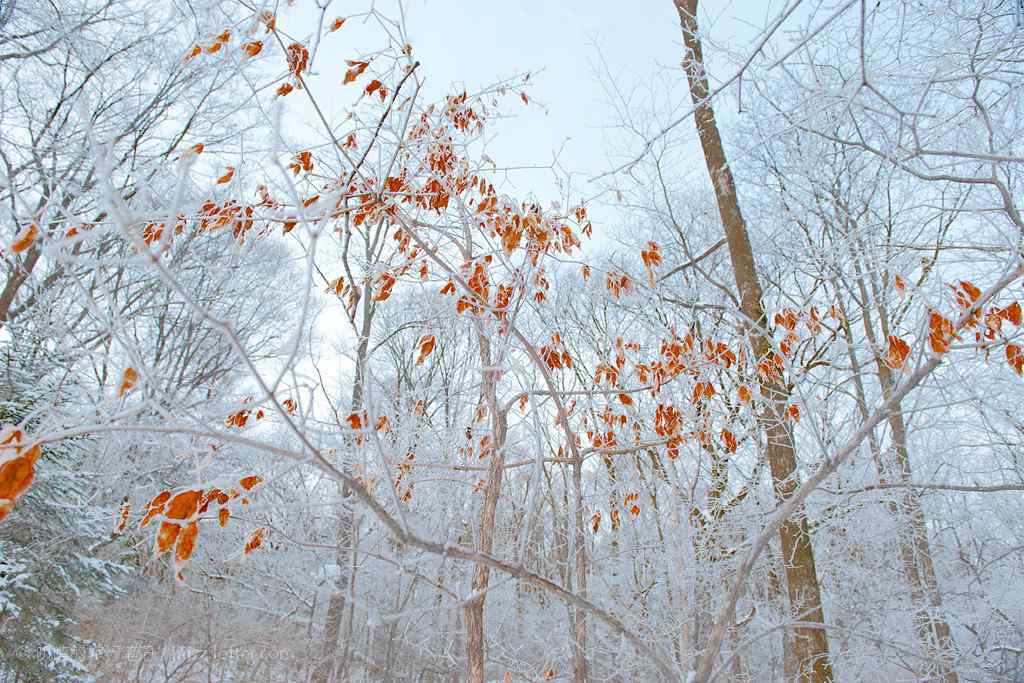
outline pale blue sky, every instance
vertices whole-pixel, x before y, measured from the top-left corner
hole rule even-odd
[[[530,105],[507,108],[514,116],[489,127],[488,154],[501,166],[547,165],[559,149],[562,168],[574,172],[575,195],[594,193],[587,179],[614,166],[608,154],[639,150],[641,141],[616,128],[619,119],[611,92],[618,91],[635,102],[634,113],[645,118],[654,110],[689,106],[684,77],[678,67],[682,54],[679,20],[671,0],[651,0],[633,3],[569,0],[521,0],[517,2],[467,2],[463,0],[409,0],[405,5],[406,23],[429,97],[436,98],[463,86],[470,90],[521,72],[531,72]],[[782,8],[782,0],[734,0],[703,3],[701,12],[702,28],[710,40],[721,45],[707,48],[712,76],[730,76],[735,68],[722,52],[726,48],[740,53],[754,40],[759,29]],[[379,45],[355,19],[323,40],[317,66],[320,73],[337,72],[341,61]],[[545,200],[558,199],[559,192],[549,171],[520,171],[513,174],[503,190],[521,196],[531,192]],[[327,18],[357,12],[364,6],[333,0]],[[302,4],[285,14],[311,20],[315,16],[313,2]],[[398,17],[397,4],[386,0],[376,5],[385,14]],[[698,169],[703,165],[694,146],[691,152]],[[608,220],[614,220],[613,211],[597,210]]]

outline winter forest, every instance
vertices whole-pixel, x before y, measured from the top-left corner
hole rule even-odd
[[[0,0],[0,682],[335,683],[343,681],[1024,682],[1024,663],[1024,0],[682,0],[496,3],[449,0]]]

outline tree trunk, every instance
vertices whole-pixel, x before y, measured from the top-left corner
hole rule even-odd
[[[339,572],[328,604],[321,652],[311,679],[311,683],[331,683],[342,678],[349,648],[345,648],[346,656],[338,663],[337,650],[347,604],[347,593],[351,590],[349,573],[354,555],[352,550],[355,514],[341,509],[337,519],[337,543],[336,564]],[[364,309],[356,358],[356,372],[350,404],[352,412],[358,412],[363,407],[363,386],[365,366],[368,359],[369,339],[375,311],[369,303],[371,294],[367,284],[363,299],[367,304]],[[341,490],[341,504],[346,504],[351,494],[346,484]],[[348,474],[350,467],[347,459],[343,467]],[[349,638],[351,638],[351,619],[349,625]]]
[[[742,313],[747,317],[747,331],[756,359],[767,358],[772,352],[762,300],[762,289],[758,278],[746,224],[741,213],[735,186],[717,127],[714,111],[708,99],[709,92],[696,19],[697,0],[673,0],[680,17],[686,53],[683,63],[695,108],[695,120],[708,171],[713,184],[740,299]],[[779,530],[784,563],[790,610],[802,624],[792,629],[792,655],[796,659],[800,679],[820,683],[833,680],[813,551],[806,519],[799,509],[794,517],[785,521]],[[790,396],[783,380],[761,374],[760,389],[767,403],[764,413],[768,458],[776,497],[781,501],[793,495],[799,486],[793,437],[785,421],[785,412]]]
[[[576,593],[584,599],[588,599],[588,565],[585,544],[586,523],[584,519],[582,491],[582,464],[578,459],[573,462],[572,469],[574,496],[574,519],[573,546],[574,562],[576,570]],[[574,683],[585,683],[587,679],[586,645],[587,633],[586,612],[576,607],[573,618]]]
[[[958,683],[958,677],[953,664],[954,656],[951,629],[942,614],[942,600],[935,572],[924,513],[918,492],[908,486],[898,505],[892,503],[891,510],[897,518],[901,559],[904,576],[910,587],[911,598],[916,610],[916,623],[919,636],[926,652],[930,652],[935,660],[935,669],[930,673],[946,683]],[[880,483],[885,483],[887,470],[893,472],[900,483],[906,484],[912,481],[912,476],[906,425],[899,402],[888,418],[892,443],[892,460],[887,463],[880,459]],[[858,260],[854,259],[858,289],[862,298],[862,322],[868,342],[875,351],[873,355],[883,396],[887,401],[895,390],[897,382],[892,369],[885,362],[868,307],[869,298],[864,274]],[[889,319],[876,287],[872,281],[872,289],[883,337],[887,339],[889,332]]]
[[[488,473],[480,522],[478,547],[481,553],[490,554],[493,549],[495,518],[504,470],[504,447],[506,427],[505,415],[499,411],[496,398],[496,373],[493,369],[490,342],[481,329],[478,329],[479,351],[483,370],[482,397],[490,416],[492,437]],[[485,652],[484,607],[489,580],[490,568],[481,564],[475,568],[471,588],[476,597],[469,602],[464,610],[466,615],[468,680],[472,683],[485,683]]]

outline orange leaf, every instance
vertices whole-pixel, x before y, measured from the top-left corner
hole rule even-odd
[[[381,302],[386,300],[390,297],[392,288],[396,281],[396,277],[388,273],[383,273],[378,280],[380,286],[377,292],[373,298],[373,301]]]
[[[128,367],[123,372],[117,393],[119,397],[123,397],[133,388],[137,385],[139,378],[137,371],[133,367]]]
[[[895,288],[899,294],[903,295],[906,289],[906,284],[904,279],[900,275],[896,275],[894,280],[894,284]]]
[[[228,166],[225,172],[222,176],[217,179],[217,184],[224,184],[230,181],[234,174],[235,170],[234,166]]]
[[[245,490],[248,491],[263,481],[262,477],[255,475],[251,475],[243,478],[239,481],[240,486]]]
[[[1020,303],[1016,301],[1001,310],[1005,313],[1005,318],[1013,324],[1019,327],[1022,323],[1022,309]]]
[[[12,509],[16,499],[27,490],[35,478],[35,464],[41,453],[41,449],[38,444],[23,452],[20,448],[16,450],[17,456],[5,461],[0,466],[0,520],[4,519]]]
[[[307,69],[309,54],[307,48],[299,43],[293,43],[286,48],[286,56],[289,70],[294,76],[299,77]]]
[[[890,368],[897,369],[902,368],[906,360],[910,353],[910,347],[904,340],[889,334],[888,339],[889,347],[887,356],[885,362]]]
[[[369,65],[369,61],[346,60],[350,68],[346,72],[343,82],[343,84],[347,84],[356,80],[366,69]]]
[[[334,32],[341,28],[345,24],[346,18],[338,17],[333,20],[327,32]]]
[[[192,153],[196,155],[200,154],[204,151],[205,147],[203,143],[198,143],[189,148]]]
[[[261,13],[261,19],[265,27],[267,33],[271,33],[275,29],[276,25],[276,18],[274,13],[268,10]]]
[[[930,320],[929,325],[930,329],[929,340],[932,350],[936,353],[943,353],[949,350],[949,340],[955,336],[955,330],[952,322],[946,319],[938,313],[933,311],[930,315]]]
[[[800,421],[801,416],[799,408],[796,404],[791,404],[787,410],[787,415],[796,422]]]
[[[959,286],[967,296],[966,300],[962,297],[958,297],[966,308],[968,307],[978,300],[981,294],[981,290],[971,282],[967,281],[960,281]]]
[[[230,512],[228,508],[221,508],[218,513],[218,518],[219,524],[222,528],[226,526],[230,518]]]
[[[175,550],[175,563],[180,564],[186,562],[192,555],[196,538],[198,533],[198,523],[192,522],[178,535],[177,544]]]
[[[736,452],[738,443],[735,436],[728,430],[722,430],[721,435],[727,451],[731,453]]]
[[[283,83],[275,92],[276,96],[285,96],[289,94],[293,89],[292,84],[288,83]]]
[[[260,41],[252,41],[243,45],[243,50],[248,58],[256,57],[263,49],[263,43]]]
[[[416,363],[417,365],[422,364],[427,357],[431,354],[434,349],[436,341],[434,335],[423,336],[419,343],[420,352],[417,358]]]
[[[741,402],[746,403],[750,401],[752,397],[751,390],[747,387],[741,385],[738,389],[738,397]]]
[[[705,398],[711,398],[715,395],[715,390],[712,384],[708,382],[698,382],[695,386],[692,401],[695,405]]]
[[[1007,360],[1014,372],[1020,376],[1024,374],[1024,352],[1019,346],[1012,344],[1007,344],[1005,351]]]
[[[165,516],[170,519],[181,520],[188,519],[196,513],[202,498],[202,491],[198,490],[188,490],[178,494],[171,498],[167,506]]]
[[[118,521],[115,530],[115,534],[119,534],[124,531],[130,514],[131,506],[126,500],[121,507]]]
[[[146,526],[153,517],[163,512],[167,501],[169,500],[171,493],[165,490],[152,499],[147,505],[147,509],[143,519],[140,523],[140,527]]]
[[[261,527],[255,530],[250,536],[244,548],[244,554],[248,555],[257,548],[261,546],[266,530],[265,528]]]
[[[618,399],[623,405],[630,406],[634,405],[633,399],[628,395],[624,393],[618,394]]]
[[[168,551],[174,544],[181,529],[177,524],[166,522],[162,522],[156,538],[156,551],[158,555]]]
[[[10,247],[11,251],[15,253],[20,253],[25,251],[31,247],[36,240],[39,232],[38,226],[33,223],[23,230],[12,243]]]

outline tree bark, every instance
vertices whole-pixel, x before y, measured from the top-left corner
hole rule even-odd
[[[6,322],[17,293],[32,273],[41,255],[41,249],[38,244],[34,244],[29,249],[24,259],[20,261],[16,261],[17,265],[9,274],[3,289],[0,293],[0,328]]]
[[[479,352],[483,371],[482,398],[490,416],[492,441],[487,480],[484,491],[484,501],[480,519],[478,549],[483,553],[490,554],[493,548],[495,519],[504,470],[504,448],[506,429],[505,415],[500,411],[496,398],[496,373],[492,366],[493,361],[489,339],[478,328]],[[467,654],[468,680],[472,683],[485,683],[485,652],[484,607],[491,568],[479,563],[474,572],[471,588],[475,597],[465,606],[467,641]]]
[[[739,295],[742,312],[747,319],[747,334],[756,359],[767,358],[772,352],[762,298],[763,293],[757,273],[748,233],[711,104],[708,100],[709,90],[705,73],[696,15],[698,0],[673,0],[680,18],[686,53],[683,63],[695,109],[695,120],[708,171],[713,185]],[[806,519],[799,508],[779,529],[790,610],[802,624],[792,628],[792,652],[800,680],[822,683],[833,679],[814,556]],[[767,455],[776,497],[782,502],[792,496],[799,487],[793,436],[785,421],[785,411],[790,398],[789,391],[783,380],[762,374],[759,381],[761,392],[766,400],[764,417],[767,440]]]
[[[950,628],[942,613],[942,598],[935,573],[924,512],[918,491],[908,487],[897,504],[892,502],[890,509],[897,521],[903,574],[910,587],[911,598],[916,610],[916,623],[919,636],[926,652],[930,652],[935,660],[935,669],[930,673],[946,683],[958,683],[958,676],[954,667],[954,646]],[[878,461],[880,484],[886,483],[887,471],[894,473],[899,483],[909,483],[913,480],[910,459],[906,424],[898,401],[896,408],[888,418],[892,444],[892,459],[886,463],[880,456]],[[875,351],[873,355],[883,396],[888,401],[898,385],[893,371],[886,363],[872,322],[865,276],[859,262],[855,259],[857,283],[862,299],[862,322],[868,342]],[[890,320],[873,281],[872,288],[883,337],[888,339]]]
[[[338,641],[341,632],[347,605],[347,594],[352,588],[349,575],[354,555],[352,550],[355,514],[341,509],[337,519],[337,543],[336,564],[339,572],[328,603],[321,652],[311,679],[311,683],[330,683],[340,679],[345,667],[349,647],[345,647],[345,656],[339,664],[337,655]],[[361,411],[363,404],[363,388],[365,367],[368,359],[369,341],[375,310],[370,303],[370,289],[368,284],[364,286],[363,299],[367,303],[363,310],[360,333],[356,356],[355,379],[350,403],[352,412]],[[341,489],[341,501],[343,505],[350,499],[351,492],[346,484]],[[347,458],[342,467],[347,474],[351,470]],[[352,635],[350,618],[349,623],[349,639]]]
[[[584,519],[582,489],[582,461],[575,459],[572,468],[574,495],[574,521],[573,544],[574,563],[576,570],[576,593],[585,600],[588,596],[588,563],[585,545],[586,523]],[[585,683],[587,679],[587,670],[586,649],[587,633],[586,612],[577,606],[573,618],[573,625],[574,683]]]

